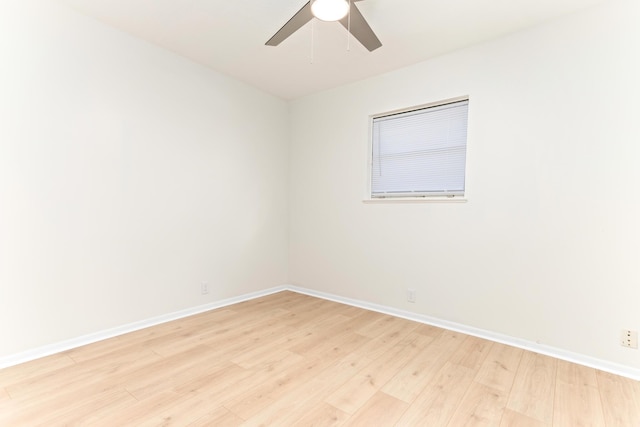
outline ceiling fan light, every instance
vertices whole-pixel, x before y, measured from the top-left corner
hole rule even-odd
[[[349,4],[347,0],[312,0],[311,7],[312,14],[317,18],[324,21],[338,21],[345,17],[349,10]]]

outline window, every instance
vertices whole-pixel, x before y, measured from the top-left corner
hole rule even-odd
[[[465,189],[465,174],[468,104],[468,98],[440,102],[439,103],[403,111],[374,116],[372,120],[371,193],[371,198],[389,198],[446,196],[450,197],[463,196]]]

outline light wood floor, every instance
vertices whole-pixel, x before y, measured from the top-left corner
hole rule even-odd
[[[631,380],[481,339],[369,311],[289,292],[280,293],[142,330],[0,371],[0,426],[73,425],[106,426],[325,426],[572,426],[640,426],[640,383]]]

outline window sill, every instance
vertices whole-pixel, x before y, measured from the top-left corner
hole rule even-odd
[[[388,198],[374,198],[364,199],[363,203],[367,204],[402,203],[466,203],[467,199],[463,197],[398,197],[394,198],[390,197]]]

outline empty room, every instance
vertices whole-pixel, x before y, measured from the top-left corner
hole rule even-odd
[[[634,195],[640,179],[640,3],[636,0],[285,0],[238,2],[214,0],[2,0],[0,10],[0,426],[618,426],[640,427],[640,202]]]

